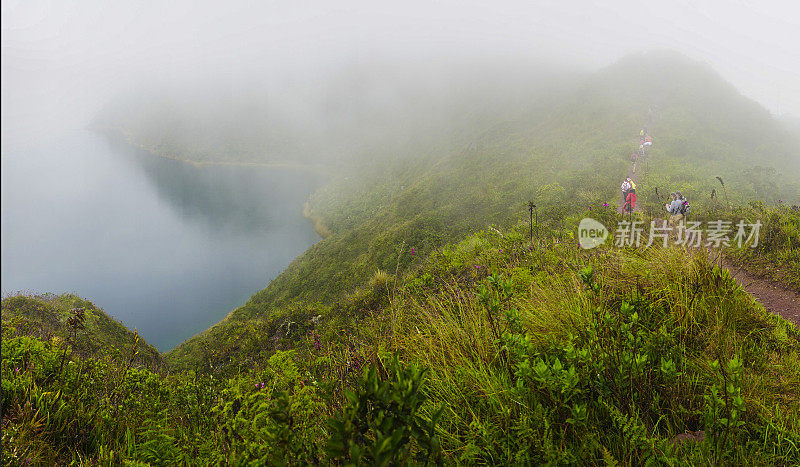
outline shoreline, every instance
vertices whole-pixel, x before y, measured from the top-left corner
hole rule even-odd
[[[315,232],[323,239],[327,238],[333,234],[326,226],[322,217],[314,213],[310,206],[310,201],[308,200],[303,203],[303,207],[302,211],[303,217],[307,219],[312,222]]]
[[[87,130],[108,134],[122,138],[126,144],[144,151],[155,157],[186,163],[198,168],[219,166],[240,167],[256,167],[286,169],[319,173],[324,173],[325,166],[317,164],[306,164],[287,162],[247,162],[225,161],[200,161],[189,159],[175,155],[162,153],[155,150],[142,144],[135,143],[129,134],[121,128],[113,126],[99,126],[91,125],[86,127]]]
[[[305,171],[322,174],[324,167],[321,165],[286,163],[277,162],[273,163],[245,162],[201,161],[196,161],[158,152],[143,145],[135,143],[127,132],[121,128],[113,126],[88,126],[87,130],[104,133],[113,137],[121,137],[127,145],[143,150],[152,156],[188,164],[198,168],[209,167],[248,167],[271,168]],[[333,234],[326,226],[322,217],[314,213],[310,206],[310,198],[302,204],[302,216],[311,222],[316,233],[323,239],[327,238]]]

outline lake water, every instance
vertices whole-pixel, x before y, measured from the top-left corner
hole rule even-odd
[[[146,340],[164,352],[215,323],[275,278],[293,259],[319,240],[310,222],[302,217],[302,204],[321,181],[320,177],[299,170],[215,166],[199,167],[154,156],[108,137],[87,131],[73,131],[49,141],[37,142],[22,149],[2,151],[2,294],[17,292],[73,292],[91,301],[131,329],[135,327]]]

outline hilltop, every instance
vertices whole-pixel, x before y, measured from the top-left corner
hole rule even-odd
[[[38,295],[19,295],[6,297],[2,301],[2,310],[4,331],[16,335],[32,336],[45,341],[53,341],[59,345],[71,347],[72,351],[84,358],[93,357],[119,358],[130,355],[135,349],[137,353],[134,359],[139,365],[155,368],[163,366],[164,362],[160,353],[143,339],[89,301],[72,294],[42,294]],[[81,325],[70,326],[67,321],[76,315],[72,310],[82,310]]]

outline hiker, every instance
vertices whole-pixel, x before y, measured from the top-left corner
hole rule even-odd
[[[623,198],[624,203],[623,206],[623,210],[626,212],[632,212],[635,207],[635,203],[637,198],[636,193],[636,185],[634,181],[629,177],[623,182],[623,188],[627,186],[628,190],[623,190],[624,197]]]
[[[635,152],[631,154],[630,158],[631,162],[635,163],[636,162],[638,158],[638,154]]]
[[[627,196],[632,187],[630,183],[629,184],[629,179],[625,179],[627,180],[624,180],[621,186],[622,193],[623,199],[623,203],[627,200]]]
[[[624,211],[629,213],[635,210],[636,203],[637,199],[637,195],[634,188],[628,192],[627,198],[626,196],[626,201],[623,207]]]
[[[647,137],[646,135],[644,142],[643,141],[643,146],[652,146],[652,138],[648,135]]]
[[[680,192],[672,192],[670,195],[671,202],[665,206],[670,215],[669,222],[670,227],[674,227],[679,224],[685,219],[685,215],[687,211],[688,203]]]

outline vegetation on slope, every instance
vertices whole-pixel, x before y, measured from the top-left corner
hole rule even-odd
[[[527,228],[523,225],[513,230],[478,232],[421,260],[402,278],[380,273],[358,291],[306,322],[283,321],[275,335],[259,336],[251,362],[167,375],[73,355],[61,371],[59,345],[3,329],[3,462],[132,461],[159,463],[331,462],[434,461],[473,463],[715,463],[795,464],[800,461],[800,335],[796,327],[764,311],[724,270],[713,266],[703,251],[673,248],[581,250],[565,232],[552,232],[538,242],[527,242]],[[271,349],[271,358],[258,353],[261,348]]]
[[[19,295],[6,297],[2,301],[2,312],[3,320],[13,327],[15,333],[33,336],[43,341],[50,341],[69,346],[71,350],[85,358],[92,356],[104,356],[118,358],[135,346],[137,351],[135,362],[152,367],[163,366],[163,360],[159,352],[133,332],[98,308],[93,303],[72,294],[41,294],[39,295]]]
[[[70,340],[33,337],[24,321],[3,319],[3,462],[288,463],[444,463],[719,464],[798,464],[800,458],[800,334],[795,326],[765,311],[699,248],[578,248],[574,236],[578,221],[587,214],[609,226],[616,225],[617,186],[648,104],[658,103],[653,146],[640,190],[646,210],[631,217],[642,222],[658,216],[663,202],[653,192],[680,189],[692,199],[692,219],[762,220],[764,238],[757,248],[727,249],[728,256],[745,263],[782,261],[780,279],[798,270],[797,211],[787,206],[763,207],[779,198],[791,204],[797,199],[797,182],[786,175],[797,159],[780,127],[706,70],[670,56],[637,57],[596,75],[576,92],[520,100],[514,110],[492,116],[493,126],[480,117],[461,119],[447,142],[434,145],[426,138],[390,152],[394,155],[350,176],[345,168],[309,202],[332,234],[294,262],[283,275],[216,326],[170,352],[171,372],[155,372],[127,358],[81,352]],[[508,230],[485,225],[512,225],[523,215],[525,200],[537,202],[540,223],[532,242],[525,223]],[[703,198],[718,176],[728,184],[722,200]],[[429,149],[406,159],[411,147]]]
[[[761,203],[754,203],[750,208],[757,212],[764,223],[759,238],[758,244],[750,248],[727,248],[726,253],[727,257],[750,272],[773,280],[800,292],[800,207],[783,205],[773,208],[766,207]]]
[[[656,111],[650,130],[656,140],[643,169],[638,198],[649,218],[662,216],[666,193],[680,189],[691,200],[695,216],[711,219],[712,214],[728,215],[721,200],[733,202],[734,207],[752,200],[800,204],[800,183],[790,175],[800,166],[796,145],[788,132],[765,111],[737,93],[709,69],[680,57],[662,53],[637,55],[591,77],[580,86],[548,96],[537,94],[520,99],[507,112],[490,114],[490,118],[465,119],[449,139],[459,144],[436,146],[418,157],[383,157],[373,168],[339,175],[312,196],[309,205],[332,234],[295,260],[280,276],[212,329],[180,345],[167,356],[179,366],[196,365],[202,353],[218,336],[245,332],[234,328],[276,327],[273,317],[289,309],[309,309],[328,306],[344,293],[352,292],[378,269],[392,273],[406,270],[414,261],[407,253],[412,247],[421,257],[437,250],[441,245],[488,225],[508,225],[527,215],[525,203],[535,201],[540,224],[545,228],[565,228],[569,217],[603,203],[617,205],[619,180],[626,172],[629,154],[636,149],[636,135],[651,105]],[[716,176],[723,177],[727,185],[724,197]],[[716,198],[706,197],[716,188]]]

